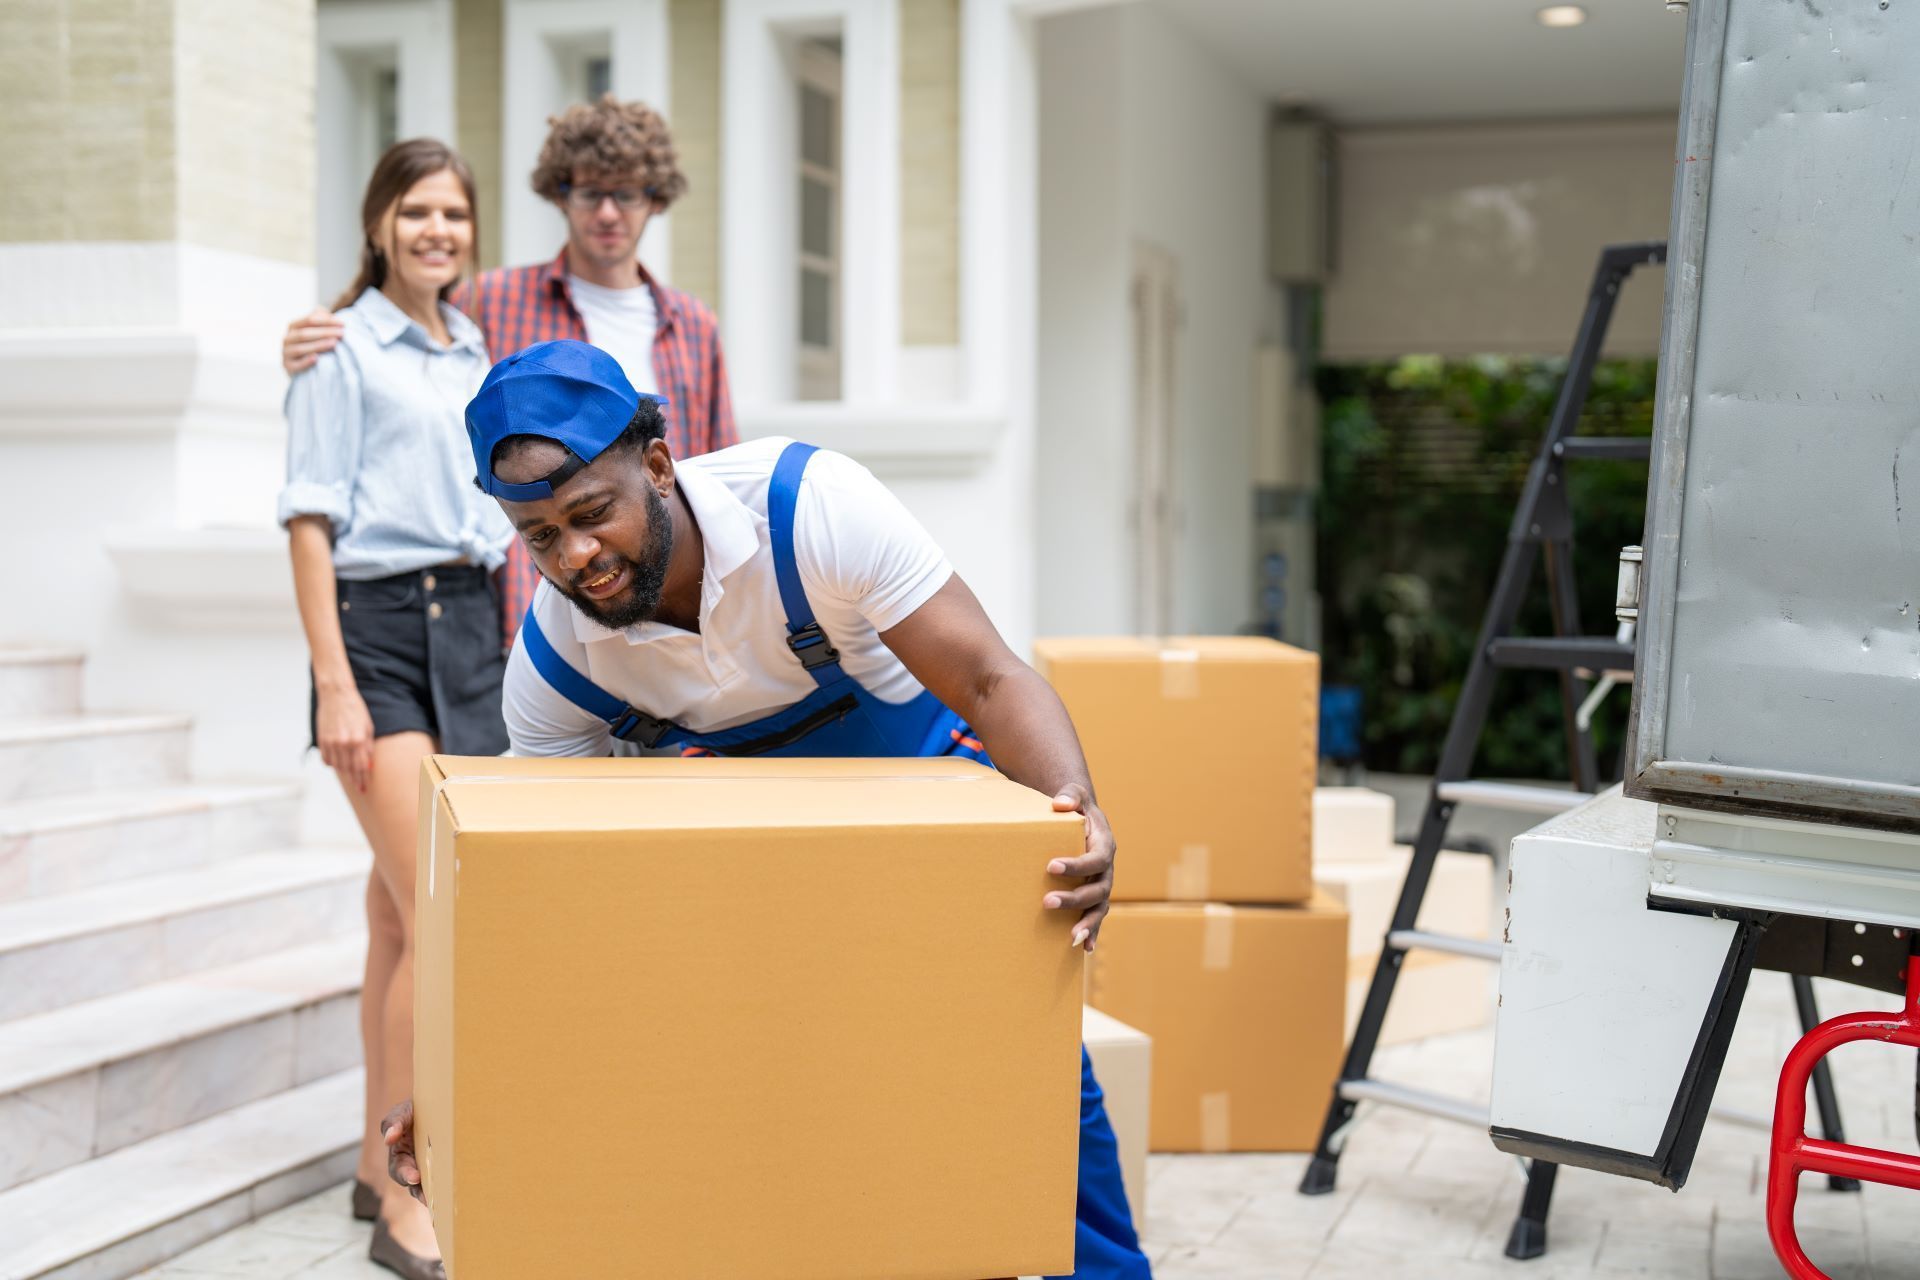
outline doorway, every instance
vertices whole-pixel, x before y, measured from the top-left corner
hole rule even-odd
[[[1174,411],[1177,369],[1176,353],[1181,314],[1177,262],[1171,254],[1150,244],[1135,244],[1130,288],[1133,353],[1132,407],[1134,428],[1135,488],[1132,522],[1135,533],[1135,630],[1143,635],[1166,635],[1173,630],[1173,566],[1179,514],[1174,494]]]

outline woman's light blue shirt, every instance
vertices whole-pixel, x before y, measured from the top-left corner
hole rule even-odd
[[[481,332],[471,319],[445,303],[440,305],[452,342],[444,349],[378,289],[370,288],[340,314],[345,330],[337,347],[291,381],[285,404],[288,433],[287,481],[277,504],[281,525],[300,515],[324,515],[331,522],[335,571],[341,578],[364,581],[463,559],[493,569],[503,563],[514,531],[495,501],[474,487],[472,455],[464,424],[464,410],[490,367]]]

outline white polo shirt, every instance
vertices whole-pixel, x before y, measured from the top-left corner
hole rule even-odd
[[[767,519],[767,483],[787,439],[767,438],[675,463],[676,478],[705,541],[699,635],[651,620],[620,632],[600,626],[543,579],[533,597],[532,612],[557,653],[602,688],[639,709],[698,733],[744,724],[796,704],[818,687],[787,646],[786,616],[778,592]],[[870,692],[889,702],[905,703],[924,689],[878,636],[909,617],[952,577],[951,564],[925,530],[866,468],[840,454],[822,450],[811,457],[795,508],[794,551],[802,582],[819,624],[841,655],[842,668]],[[608,725],[558,694],[537,671],[521,642],[516,642],[505,675],[503,704],[514,756],[605,756],[615,749]]]

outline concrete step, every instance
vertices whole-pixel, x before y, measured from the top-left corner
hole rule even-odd
[[[361,1073],[357,1068],[326,1077],[0,1193],[0,1280],[122,1280],[248,1221],[345,1180],[353,1173],[364,1104]]]
[[[85,655],[80,651],[55,648],[0,648],[0,719],[70,715],[77,713],[81,705],[81,678]]]
[[[352,849],[297,849],[224,859],[202,867],[114,883],[88,890],[0,904],[0,1022],[270,954],[284,948],[340,938],[362,928],[368,853]]]
[[[186,780],[191,719],[182,715],[115,715],[93,713],[0,719],[0,805],[29,798],[177,784]]]
[[[358,995],[365,959],[365,938],[356,935],[136,989],[0,1025],[0,1191],[360,1064]]]
[[[74,891],[119,880],[182,869],[241,854],[289,846],[298,840],[301,789],[292,783],[196,784],[29,799],[0,807],[0,902]]]

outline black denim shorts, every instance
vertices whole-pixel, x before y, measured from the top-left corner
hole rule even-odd
[[[440,566],[374,580],[336,580],[339,616],[347,657],[358,689],[370,712],[376,738],[414,730],[434,736],[441,752],[462,755],[497,755],[507,750],[508,740],[502,717],[502,684],[505,667],[498,595],[491,574],[476,566]],[[317,741],[317,690],[310,700],[310,734]]]

